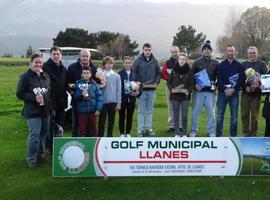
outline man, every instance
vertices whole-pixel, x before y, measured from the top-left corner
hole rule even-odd
[[[50,134],[47,138],[46,143],[46,149],[51,152],[52,150],[52,143],[53,137],[56,133],[57,132],[56,125],[55,127],[53,121],[58,124],[64,129],[65,115],[65,109],[67,106],[66,80],[66,69],[61,62],[62,52],[60,48],[56,46],[55,46],[50,49],[50,58],[43,65],[43,69],[49,76],[51,81],[51,85],[52,91],[51,97],[53,104],[53,109],[52,116],[50,124]]]
[[[179,47],[175,46],[172,46],[170,51],[171,55],[170,59],[168,60],[163,64],[161,76],[162,76],[162,79],[167,81],[166,93],[166,97],[168,110],[168,131],[166,132],[173,133],[174,131],[174,120],[173,116],[172,103],[170,99],[170,91],[168,88],[168,83],[169,77],[174,66],[178,61],[180,53]],[[180,125],[179,123],[180,130],[181,132],[181,126],[182,128],[181,121],[181,112],[180,110],[179,117]]]
[[[154,133],[152,129],[152,123],[153,109],[156,96],[156,88],[160,81],[161,77],[160,66],[158,60],[153,56],[152,51],[152,45],[146,42],[143,46],[143,53],[133,62],[132,69],[135,73],[135,75],[140,83],[143,85],[143,90],[138,103],[138,125],[137,132],[138,137],[142,137],[144,130],[150,136],[154,136]]]
[[[235,60],[235,47],[229,44],[226,49],[226,59],[222,62],[220,64],[218,68],[217,79],[217,86],[219,90],[218,98],[217,103],[217,119],[216,136],[218,137],[222,136],[223,130],[223,124],[224,116],[227,104],[229,103],[231,118],[230,116],[230,136],[234,138],[237,134],[237,121],[239,101],[239,92],[244,82],[244,66],[239,62]]]
[[[192,100],[193,104],[192,109],[191,132],[190,137],[194,137],[198,135],[198,126],[199,116],[203,107],[205,107],[208,119],[207,122],[207,134],[210,138],[215,136],[215,98],[216,94],[215,85],[217,74],[217,70],[219,62],[211,57],[212,52],[212,48],[210,42],[211,41],[207,41],[202,47],[202,56],[193,63],[192,68],[194,74],[203,71],[201,70],[206,70],[211,85],[201,88],[198,84],[198,80],[194,80],[195,85],[195,89],[193,93]]]
[[[69,90],[70,93],[72,97],[73,97],[73,95],[72,84],[75,84],[76,80],[79,80],[81,77],[82,67],[90,67],[93,74],[93,76],[94,78],[97,70],[97,67],[90,61],[91,55],[89,50],[87,49],[82,49],[80,52],[80,57],[77,62],[76,62],[72,64],[68,67],[67,76],[67,81],[70,89]],[[76,108],[74,98],[73,98],[72,99],[72,128],[73,128],[72,132],[72,136],[75,137],[77,136],[78,122],[78,114]]]
[[[243,135],[246,136],[256,136],[257,131],[258,127],[258,120],[260,108],[261,96],[260,82],[258,81],[257,83],[253,83],[251,86],[249,82],[246,82],[245,86],[244,86],[241,98],[241,111],[242,127]],[[250,46],[247,51],[248,57],[248,61],[246,61],[242,63],[245,68],[245,70],[249,68],[250,68],[254,69],[256,73],[257,72],[259,76],[268,72],[268,69],[266,63],[261,60],[258,59],[258,49],[254,46]]]

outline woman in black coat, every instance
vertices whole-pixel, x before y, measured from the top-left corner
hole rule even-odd
[[[23,115],[26,119],[28,124],[29,130],[27,150],[27,158],[26,156],[27,163],[30,168],[36,167],[38,163],[46,161],[44,150],[46,136],[48,135],[49,129],[50,115],[52,110],[52,106],[50,94],[51,93],[50,84],[50,80],[49,75],[42,70],[42,63],[43,65],[42,57],[38,54],[34,54],[31,59],[30,69],[26,72],[20,76],[20,79],[17,86],[17,97],[24,102]]]

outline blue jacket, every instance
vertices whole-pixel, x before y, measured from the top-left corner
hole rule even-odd
[[[235,89],[235,93],[239,92],[241,89],[242,86],[243,88],[245,74],[244,73],[244,66],[239,62],[235,60],[234,60],[230,63],[227,59],[225,60],[219,64],[217,74],[217,86],[220,92],[224,92],[225,88],[226,90],[226,85],[229,87],[230,84],[232,86],[229,88],[233,88]]]
[[[80,84],[85,84],[87,83],[86,81],[81,79],[76,81],[74,99],[75,97],[76,103],[76,107],[79,113],[94,113],[97,111],[101,111],[103,107],[103,98],[102,93],[100,89],[94,81],[92,81],[88,82],[88,83],[90,86],[88,90],[88,92],[90,99],[84,99],[82,94],[82,90],[79,87]]]

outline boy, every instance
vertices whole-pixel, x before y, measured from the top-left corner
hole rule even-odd
[[[115,117],[115,112],[120,110],[121,108],[121,80],[120,75],[116,73],[112,70],[114,61],[112,57],[106,56],[105,58],[104,56],[102,63],[104,68],[104,72],[106,79],[106,86],[102,89],[104,101],[104,105],[101,113],[99,117],[98,130],[99,128],[98,135],[99,137],[103,137],[104,135],[106,118],[108,114],[108,121],[107,134],[108,138],[113,136],[113,132]]]
[[[96,118],[100,113],[102,109],[103,105],[103,98],[102,93],[98,86],[96,85],[95,81],[92,80],[92,72],[90,68],[91,67],[86,66],[82,68],[81,79],[76,81],[74,97],[77,103],[76,104],[76,108],[78,111],[78,137],[97,137],[96,122]],[[88,126],[88,131],[87,129]]]

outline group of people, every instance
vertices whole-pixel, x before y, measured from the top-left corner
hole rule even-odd
[[[137,137],[155,136],[152,126],[153,112],[156,95],[156,90],[161,78],[167,81],[166,93],[168,106],[168,131],[174,133],[176,137],[187,136],[188,114],[189,104],[192,100],[191,132],[190,137],[198,136],[198,126],[199,118],[202,108],[205,107],[207,116],[207,137],[222,136],[224,114],[228,103],[231,115],[230,126],[230,136],[237,136],[237,119],[239,100],[239,93],[242,89],[241,107],[243,130],[244,136],[255,136],[258,128],[258,121],[261,96],[261,84],[251,85],[247,84],[246,69],[253,68],[259,75],[268,73],[267,65],[262,61],[258,59],[258,51],[256,47],[251,47],[247,50],[249,60],[241,64],[235,58],[235,47],[229,45],[226,49],[226,59],[220,63],[211,56],[212,48],[208,40],[202,47],[202,56],[190,66],[186,54],[180,52],[179,48],[175,46],[171,47],[171,58],[161,67],[158,60],[153,56],[151,44],[147,43],[143,44],[143,52],[134,60],[130,57],[123,57],[123,68],[118,73],[113,70],[114,58],[107,56],[102,59],[102,68],[97,68],[91,61],[91,53],[86,49],[81,50],[78,61],[65,68],[61,61],[62,52],[60,48],[55,46],[51,48],[50,53],[51,57],[44,64],[41,55],[35,53],[31,58],[30,69],[20,76],[17,88],[17,97],[24,101],[23,115],[27,120],[29,131],[26,161],[29,167],[36,167],[40,162],[47,161],[44,153],[45,143],[48,150],[52,152],[52,143],[57,127],[65,127],[65,110],[67,106],[67,95],[70,94],[72,98],[72,137],[103,137],[105,132],[105,125],[107,120],[107,137],[113,137],[116,112],[119,112],[119,131],[121,137],[130,137],[136,101],[138,101],[138,116]],[[270,136],[270,108],[269,95],[267,95],[263,111],[266,122],[265,136]],[[215,117],[215,103],[217,107],[217,117]],[[216,94],[218,90],[218,95],[216,103]]]
[[[258,58],[258,49],[254,46],[250,46],[247,50],[248,60],[242,63],[235,59],[236,54],[236,50],[234,46],[228,45],[225,52],[225,60],[220,63],[212,57],[212,49],[210,41],[207,41],[202,47],[202,56],[198,59],[194,61],[191,67],[188,64],[185,54],[181,54],[177,46],[171,47],[171,58],[162,66],[162,78],[167,81],[167,89],[166,89],[168,109],[168,132],[174,132],[177,136],[181,129],[182,135],[186,135],[188,106],[188,101],[192,98],[192,111],[190,133],[190,137],[196,137],[198,134],[198,129],[199,117],[202,109],[204,106],[207,117],[207,121],[206,132],[208,137],[219,137],[223,135],[223,122],[227,104],[229,104],[230,110],[230,136],[234,138],[237,134],[237,124],[239,101],[239,96],[241,91],[241,115],[243,136],[251,137],[255,137],[257,133],[262,91],[262,86],[260,76],[269,73],[268,68],[266,63]],[[266,95],[263,111],[263,116],[265,119],[265,136],[270,137],[270,110],[269,94]],[[215,112],[217,115],[215,118]]]

